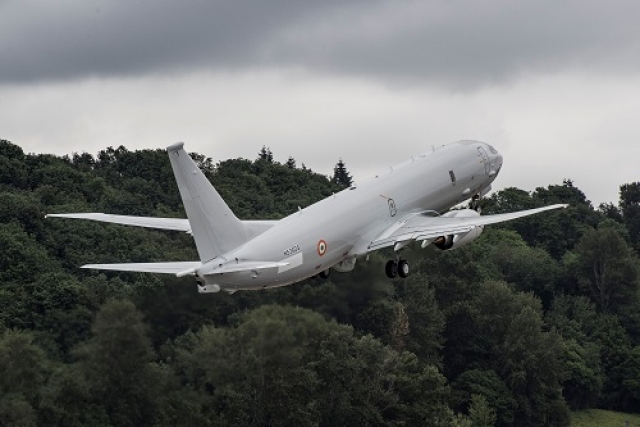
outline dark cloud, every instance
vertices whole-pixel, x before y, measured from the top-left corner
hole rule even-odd
[[[507,82],[522,74],[574,69],[601,72],[636,72],[640,62],[640,3],[634,0],[596,1],[589,0],[520,2],[511,0],[405,1],[252,1],[92,1],[23,2],[15,0],[0,2],[0,83],[67,80],[90,77],[122,77],[193,70],[232,70],[266,66],[299,67],[324,73],[353,74],[399,82],[435,82],[466,88],[486,84]]]

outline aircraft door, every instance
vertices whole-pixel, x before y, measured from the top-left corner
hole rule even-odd
[[[479,153],[483,160],[485,171],[486,174],[489,175],[491,168],[490,160],[488,155],[486,151],[482,147],[478,147],[478,149]]]

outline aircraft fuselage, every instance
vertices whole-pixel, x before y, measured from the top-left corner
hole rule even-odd
[[[199,276],[209,284],[215,284],[229,291],[283,286],[308,278],[335,266],[348,270],[355,264],[355,258],[368,253],[370,243],[407,213],[432,211],[436,215],[488,189],[502,167],[502,156],[488,144],[476,141],[462,141],[441,147],[411,160],[358,186],[344,190],[288,216],[262,234],[224,255],[207,262],[199,270]],[[217,269],[236,263],[254,260],[281,262],[288,265],[275,268],[214,275]]]

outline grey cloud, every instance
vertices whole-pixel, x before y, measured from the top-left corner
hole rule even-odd
[[[634,0],[599,1],[585,0],[520,2],[511,0],[402,2],[362,1],[302,2],[303,1],[191,1],[183,2],[161,1],[74,1],[30,3],[14,1],[0,3],[0,83],[11,83],[178,72],[188,70],[233,70],[267,66],[299,67],[320,72],[381,78],[391,82],[436,82],[463,89],[487,84],[508,82],[521,74],[560,71],[570,68],[592,72],[635,73],[640,65],[640,3]]]
[[[248,67],[263,61],[261,51],[278,29],[314,11],[315,6],[293,1],[262,2],[216,1],[189,1],[145,0],[133,2],[120,0],[106,1],[66,1],[53,2],[30,2],[12,1],[0,3],[0,82],[22,82],[62,80],[90,77],[124,76],[207,68]]]

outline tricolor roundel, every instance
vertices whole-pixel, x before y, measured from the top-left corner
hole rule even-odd
[[[320,240],[318,243],[317,247],[317,251],[320,256],[322,256],[326,253],[327,247],[327,243],[324,241],[326,240]]]

